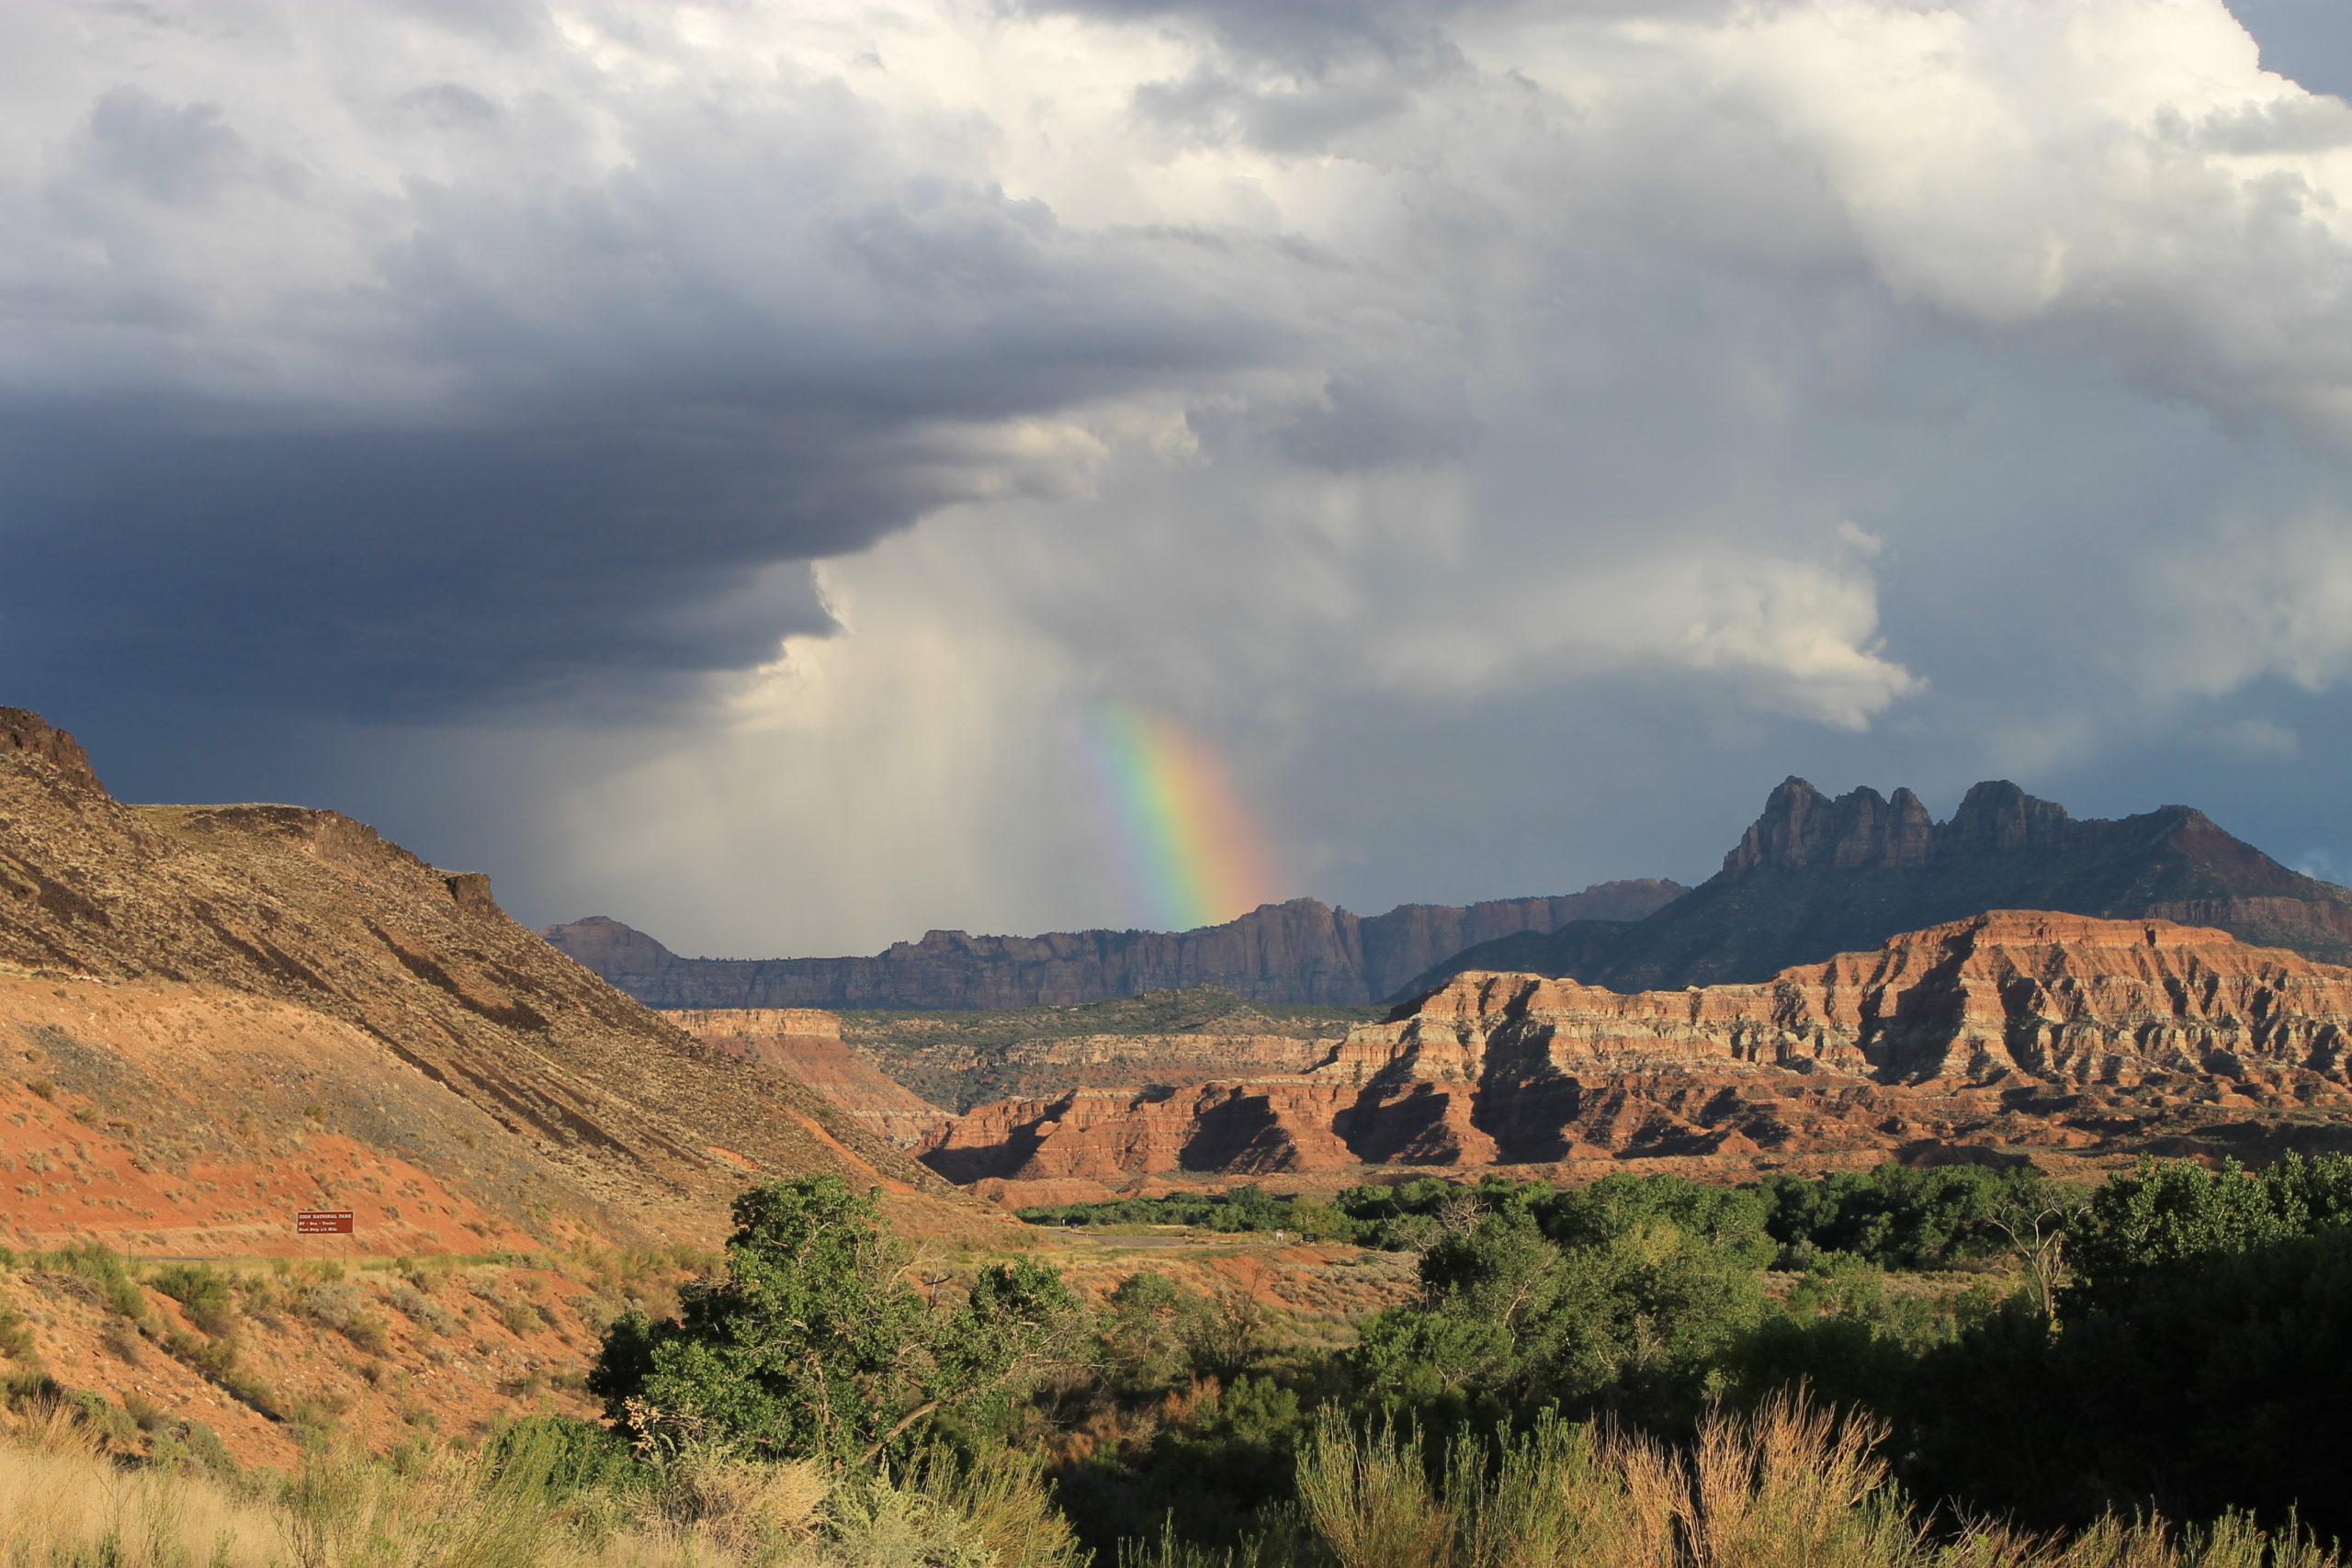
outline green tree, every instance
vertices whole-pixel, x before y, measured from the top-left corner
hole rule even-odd
[[[1888,1268],[1912,1269],[1945,1268],[1967,1258],[2005,1249],[2017,1242],[2001,1222],[2045,1183],[2026,1167],[2004,1171],[1967,1164],[1915,1169],[1889,1162],[1865,1172],[1839,1171],[1812,1179],[1780,1174],[1764,1178],[1759,1188],[1769,1206],[1769,1234],[1803,1261],[1820,1253],[1846,1253]]]
[[[2352,1157],[2330,1155],[2307,1160],[2290,1152],[2259,1175],[2248,1173],[2233,1159],[2213,1171],[2186,1160],[2143,1160],[2132,1176],[2113,1178],[2093,1194],[2068,1240],[2068,1257],[2077,1282],[2061,1296],[2061,1315],[2132,1300],[2149,1279],[2185,1265],[2249,1251],[2352,1221]]]
[[[2191,1521],[2248,1508],[2273,1525],[2293,1514],[2324,1536],[2352,1532],[2352,1507],[2341,1481],[2342,1456],[2352,1444],[2352,1233],[2335,1225],[2150,1271],[2127,1292],[2119,1286],[2054,1326],[2021,1298],[1923,1360],[1908,1392],[1901,1447],[1915,1488],[2044,1528],[2147,1508]]]
[[[640,1445],[674,1450],[701,1442],[737,1446],[766,1458],[868,1459],[936,1412],[968,1415],[1011,1393],[1064,1342],[1078,1315],[1077,1303],[1051,1269],[1030,1262],[984,1271],[960,1310],[936,1313],[901,1279],[905,1252],[883,1230],[874,1197],[854,1193],[836,1176],[769,1182],[738,1196],[723,1277],[685,1287],[678,1317],[655,1322],[632,1312],[610,1328],[588,1386],[605,1398],[607,1418]]]

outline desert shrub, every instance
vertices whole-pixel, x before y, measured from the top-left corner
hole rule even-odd
[[[760,1562],[788,1557],[792,1546],[807,1541],[818,1529],[820,1510],[834,1489],[827,1468],[808,1461],[771,1463],[750,1461],[719,1446],[695,1446],[671,1457],[661,1468],[660,1505],[668,1518],[691,1529],[735,1560]],[[901,1561],[922,1562],[921,1556]]]
[[[219,1337],[232,1331],[235,1320],[234,1295],[227,1277],[203,1265],[174,1265],[149,1275],[148,1284],[180,1303],[191,1322],[209,1335]]]
[[[148,1317],[148,1303],[138,1283],[130,1278],[121,1257],[101,1245],[94,1242],[37,1255],[37,1267],[82,1280],[90,1285],[103,1306],[117,1315],[135,1321]]]
[[[64,1394],[64,1404],[76,1421],[107,1450],[119,1454],[136,1453],[141,1446],[141,1431],[130,1412],[94,1390],[71,1390]]]
[[[147,1458],[149,1463],[158,1469],[206,1475],[223,1480],[233,1480],[241,1474],[241,1466],[213,1428],[198,1419],[168,1416],[152,1429]]]
[[[372,1355],[384,1355],[390,1348],[389,1325],[383,1317],[368,1310],[368,1297],[358,1287],[332,1280],[304,1287],[297,1300],[300,1312],[311,1320],[343,1335],[357,1348]]]
[[[1321,1421],[1298,1459],[1300,1511],[1310,1537],[1307,1552],[1344,1568],[1691,1568],[1718,1564],[1755,1568],[1894,1568],[1923,1557],[1914,1528],[1875,1451],[1876,1429],[1780,1400],[1749,1417],[1709,1416],[1687,1451],[1634,1435],[1599,1436],[1546,1414],[1494,1438],[1464,1433],[1436,1457],[1414,1435],[1379,1425],[1363,1428],[1332,1416]]]
[[[973,1453],[957,1453],[936,1448],[919,1451],[902,1473],[900,1484],[933,1500],[934,1506],[961,1518],[991,1568],[1089,1568],[1090,1557],[1055,1502],[1046,1478],[1042,1456],[1018,1452],[1000,1445],[989,1445]]]
[[[538,1308],[529,1303],[520,1302],[507,1302],[499,1310],[500,1321],[509,1332],[518,1337],[526,1337],[539,1332],[548,1326],[548,1321]]]
[[[387,1293],[386,1298],[390,1305],[437,1334],[447,1335],[457,1333],[463,1325],[456,1314],[409,1283],[394,1285]]]
[[[11,1304],[0,1301],[0,1357],[20,1361],[31,1360],[36,1355],[36,1344],[29,1322],[22,1312]]]
[[[605,1427],[570,1416],[544,1416],[514,1420],[494,1430],[483,1447],[484,1461],[495,1476],[520,1470],[533,1477],[543,1491],[559,1498],[592,1492],[650,1493],[661,1481],[653,1468],[639,1461],[625,1439]]]

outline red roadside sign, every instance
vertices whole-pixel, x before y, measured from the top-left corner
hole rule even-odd
[[[353,1211],[306,1210],[297,1213],[297,1233],[304,1235],[336,1234],[353,1234],[355,1227]]]

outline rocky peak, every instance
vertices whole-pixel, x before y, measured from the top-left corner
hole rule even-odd
[[[2005,780],[1981,782],[1972,786],[1951,818],[1937,833],[1939,851],[1954,855],[2005,854],[2037,849],[2056,849],[2065,846],[2075,825],[2063,806],[2029,795],[2013,783]]]
[[[0,755],[14,753],[41,758],[70,778],[96,791],[103,789],[82,745],[69,733],[48,725],[38,713],[13,707],[0,707]]]
[[[1832,799],[1801,778],[1792,777],[1774,789],[1763,811],[1724,862],[1724,873],[1736,876],[1760,869],[1792,870],[1821,866],[1842,870],[1921,867],[1932,861],[2062,848],[2071,841],[2077,825],[2061,805],[2033,797],[2008,781],[1984,781],[1973,785],[1948,823],[1936,824],[1917,795],[1900,787],[1890,799],[1865,786]]]
[[[1763,867],[1794,870],[1820,864],[1847,869],[1923,865],[1934,846],[1934,826],[1923,803],[1909,788],[1899,788],[1891,800],[1865,786],[1832,800],[1803,779],[1792,776],[1771,792],[1763,813],[1724,860],[1724,872],[1735,875]]]

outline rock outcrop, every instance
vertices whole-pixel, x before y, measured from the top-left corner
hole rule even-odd
[[[676,1010],[663,1016],[704,1043],[740,1057],[782,1069],[826,1099],[853,1120],[896,1147],[916,1146],[953,1119],[949,1112],[920,1098],[843,1043],[841,1017],[835,1012],[808,1009]]]
[[[1255,1000],[1309,1005],[1362,1005],[1380,1001],[1423,970],[1466,947],[1519,931],[1549,932],[1575,920],[1637,920],[1686,891],[1678,883],[1645,880],[1601,884],[1576,895],[1492,901],[1462,908],[1409,904],[1368,919],[1306,898],[1265,907],[1225,924],[1182,932],[1089,931],[1029,937],[979,936],[939,930],[871,957],[725,960],[679,957],[649,935],[601,915],[541,931],[551,943],[641,1001],[662,1009],[809,1007],[884,1010],[1005,1010],[1042,1005],[1072,1006],[1199,985],[1216,985]]]
[[[2352,961],[2352,891],[2290,871],[2185,805],[2123,818],[2081,820],[2004,781],[1974,784],[1949,821],[1939,824],[1907,788],[1886,799],[1867,787],[1830,800],[1800,778],[1781,784],[1713,879],[1637,922],[1584,921],[1469,947],[1425,973],[1399,994],[1423,992],[1466,970],[1516,971],[1577,978],[1623,991],[1763,979],[1788,966],[1872,946],[1898,933],[1998,908],[2034,908],[2129,919],[2161,919],[2214,927],[2252,942],[2333,962]]]
[[[1911,1145],[2097,1147],[2162,1133],[2175,1112],[2352,1120],[2352,970],[2248,945],[2213,929],[2012,910],[1903,934],[1876,949],[1789,969],[1767,982],[1626,994],[1557,977],[1480,972],[1461,975],[1385,1021],[1357,1027],[1312,1071],[1170,1089],[1087,1091],[978,1108],[923,1146],[923,1160],[954,1180],[1122,1179],[1147,1173],[1316,1171],[1379,1165],[1537,1165],[1591,1158],[1894,1152]]]
[[[477,1250],[564,1236],[715,1238],[732,1194],[760,1174],[832,1169],[910,1193],[942,1184],[786,1073],[715,1052],[553,951],[499,910],[485,876],[438,870],[337,813],[289,806],[128,807],[105,792],[73,739],[22,710],[0,709],[0,1092],[73,1109],[74,1190],[0,1200],[0,1233],[20,1244],[100,1234],[141,1250],[266,1252],[289,1244],[292,1209],[329,1201],[361,1213],[363,1245],[387,1250]]]

